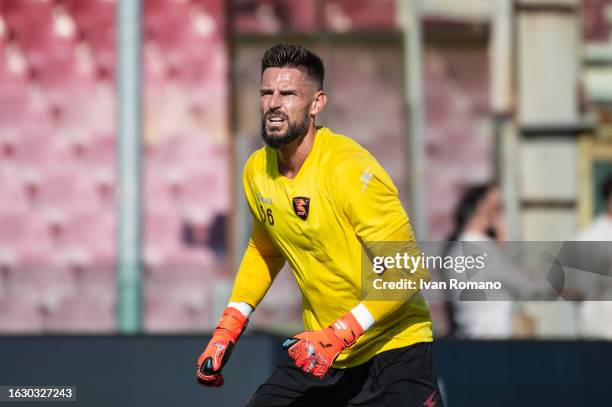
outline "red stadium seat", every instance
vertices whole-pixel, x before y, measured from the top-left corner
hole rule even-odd
[[[52,10],[53,6],[51,2],[41,1],[34,1],[4,0],[2,6],[2,10],[7,26],[12,32],[12,37],[28,55],[44,53],[52,36],[53,28]]]
[[[612,6],[612,2],[609,0],[583,0],[582,14],[583,22],[583,34],[587,42],[597,43],[604,43],[610,40],[610,36],[612,32],[612,24],[610,21],[609,14],[606,14],[606,6],[608,9]]]
[[[192,210],[199,210],[206,214],[217,211],[225,211],[229,209],[229,197],[230,191],[223,187],[229,183],[229,177],[227,172],[221,171],[215,173],[211,172],[191,175],[185,183],[185,190],[182,196],[182,208],[187,211]]]
[[[5,285],[5,280],[11,272],[14,272],[16,267],[18,258],[17,253],[15,250],[4,247],[0,247],[0,279],[2,279],[0,293],[4,291]]]
[[[155,147],[155,152],[152,159],[160,163],[171,164],[175,166],[182,166],[197,163],[202,164],[203,161],[213,158],[213,144],[204,137],[191,135],[178,134],[173,136],[167,137]]]
[[[90,175],[91,182],[96,192],[98,201],[102,210],[111,211],[115,209],[115,178],[116,176],[114,167],[110,168],[97,168],[91,170]]]
[[[19,181],[16,174],[11,174],[0,169],[0,213],[5,212],[9,212],[22,211],[28,209],[29,204],[23,187]]]
[[[166,184],[151,171],[146,170],[144,176],[144,204],[147,212],[154,212],[158,213],[162,212],[171,211],[177,201],[173,197]],[[147,166],[149,169],[151,166]]]
[[[12,211],[0,212],[0,226],[0,248],[4,248],[11,249],[18,253],[34,248],[39,247],[44,250],[52,247],[52,241],[49,233],[48,226],[44,219],[31,214],[25,207],[18,211]]]
[[[17,294],[13,294],[6,296],[0,296],[0,334],[32,334],[41,333],[44,327],[43,315],[36,303],[32,302],[25,296]]]
[[[109,169],[113,169],[116,163],[117,149],[117,139],[115,135],[111,133],[112,134],[101,133],[103,134],[97,134],[90,139],[84,146],[83,161],[89,166],[94,169],[102,168]]]
[[[73,213],[77,211],[94,211],[98,209],[100,205],[97,193],[93,184],[80,173],[68,170],[63,170],[46,173],[40,184],[40,190],[34,204],[41,209],[60,209],[69,213]]]
[[[175,214],[171,212],[162,212],[146,211],[144,214],[144,242],[145,248],[152,248],[164,253],[172,250],[180,245],[182,240],[181,229],[181,219]]]
[[[54,16],[59,15],[54,10],[53,2],[37,1],[21,1],[5,10],[6,22],[13,35],[12,41],[23,54],[26,62],[25,75],[29,81],[41,86],[45,89],[61,87],[71,76],[66,74],[72,72],[73,60],[74,42],[72,38],[62,38],[54,25]]]
[[[285,29],[288,30],[303,33],[315,33],[321,24],[318,20],[319,16],[319,8],[320,2],[316,0],[285,0],[281,3],[283,7],[281,12],[283,17]]]
[[[115,264],[109,264],[101,265],[100,263],[92,262],[82,273],[80,277],[77,281],[77,288],[78,292],[84,295],[93,296],[106,303],[109,305],[115,304],[117,300],[117,292],[116,288],[117,284],[115,269]]]
[[[234,1],[233,18],[234,29],[238,32],[245,34],[270,33],[275,33],[283,31],[302,33],[315,33],[321,24],[318,18],[318,14],[320,2],[316,0],[269,0],[265,1],[247,0],[241,0],[239,1]]]
[[[90,253],[97,252],[99,256],[103,257],[105,256],[110,257],[114,253],[115,237],[115,216],[113,212],[93,211],[79,212],[71,214],[65,225],[65,231],[60,242],[62,247],[68,249],[78,249],[82,251]]]
[[[49,314],[45,321],[46,329],[50,332],[89,333],[111,333],[115,331],[116,327],[116,320],[114,304],[110,304],[104,300],[91,295],[83,294],[72,294],[64,298],[57,306],[50,310]]]
[[[19,259],[19,266],[13,274],[12,272],[7,281],[7,288],[9,292],[20,295],[26,296],[32,301],[45,307],[50,308],[54,306],[61,301],[63,297],[75,291],[75,280],[73,275],[70,270],[60,265],[58,261],[54,259],[52,253],[41,253],[33,255],[22,255]]]
[[[2,105],[2,109],[0,109],[0,119],[4,126],[9,126],[22,125],[26,123],[30,113],[29,111],[27,89],[20,79],[17,75],[8,75],[2,79],[2,88],[0,91],[0,102]],[[16,141],[16,136],[13,140]]]
[[[143,323],[145,332],[150,333],[167,333],[193,331],[202,331],[201,327],[197,326],[197,313],[187,304],[182,301],[163,293],[155,292],[150,292],[145,294],[144,305],[144,318]]]
[[[211,281],[215,278],[216,264],[212,252],[202,249],[179,249],[156,260],[154,265],[150,263],[145,272],[145,302],[146,306],[145,325],[148,329],[157,332],[177,329],[200,331],[207,328],[212,323],[210,314],[211,300]],[[176,315],[179,320],[172,323],[168,322]]]
[[[66,6],[68,11],[76,23],[80,40],[84,40],[92,46],[95,55],[101,55],[110,56],[114,53],[116,33],[115,26],[115,2],[96,0],[61,0]],[[114,66],[113,62],[110,66]]]
[[[184,284],[189,284],[201,287],[206,285],[214,275],[217,266],[214,255],[211,251],[205,248],[192,248],[188,249],[181,247],[176,247],[172,250],[164,252],[158,251],[149,251],[148,258],[144,260],[148,268],[146,276],[147,280],[154,285],[161,287],[173,284],[180,286]]]
[[[229,161],[226,150],[219,147],[202,137],[181,135],[169,137],[157,145],[150,146],[146,155],[145,186],[145,200],[147,207],[152,209],[180,205],[181,210],[196,206],[221,207],[225,212],[229,205],[229,189],[225,190],[219,188],[229,187]],[[209,203],[214,200],[220,201],[216,206]]]
[[[14,145],[14,157],[15,163],[21,167],[36,169],[41,173],[63,168],[70,162],[71,155],[70,146],[55,134],[48,128],[42,127],[38,129],[27,130],[16,138]]]
[[[396,28],[395,5],[395,0],[325,0],[322,5],[324,11],[326,26],[330,29],[336,31],[349,31],[370,30],[374,29],[381,30],[392,30]]]

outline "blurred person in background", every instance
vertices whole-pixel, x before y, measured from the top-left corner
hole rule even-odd
[[[583,301],[579,308],[579,327],[581,335],[585,337],[612,339],[612,302],[608,301]],[[608,242],[612,242],[612,174],[609,174],[602,185],[601,194],[604,204],[604,211],[596,217],[594,221],[579,233],[576,240],[581,241]],[[606,298],[610,296],[608,291],[607,296],[605,290],[612,290],[612,284],[598,284],[598,287],[590,287],[591,289],[596,288],[602,296]],[[612,254],[605,253],[608,269],[612,263]],[[609,276],[612,270],[606,270]]]
[[[509,293],[516,293],[530,286],[516,268],[508,262],[500,246],[506,237],[505,214],[501,193],[498,186],[492,182],[473,186],[467,189],[456,208],[454,217],[455,225],[448,239],[444,255],[458,255],[462,249],[456,242],[472,242],[487,253],[490,259],[496,259],[495,265],[484,270],[487,281],[503,281],[502,287]],[[472,298],[462,294],[457,302],[448,301],[451,330],[450,335],[471,338],[508,338],[513,336],[514,325],[517,321],[521,327],[531,325],[527,316],[515,310],[515,304],[511,301],[496,300],[481,298]]]
[[[506,233],[504,218],[504,209],[500,191],[495,183],[485,183],[469,187],[465,192],[459,202],[455,210],[454,219],[455,223],[454,228],[447,240],[450,242],[460,240],[484,240],[505,241]]]
[[[185,245],[193,247],[200,247],[206,249],[211,249],[220,260],[227,255],[226,242],[227,217],[225,214],[217,213],[212,215],[212,220],[190,217],[183,219],[181,231],[183,241]]]
[[[205,386],[221,386],[224,380],[221,371],[248,320],[286,261],[290,264],[302,294],[302,316],[306,331],[286,340],[283,346],[291,358],[279,366],[250,399],[248,406],[318,405],[322,406],[431,405],[442,406],[432,355],[431,319],[424,299],[413,289],[411,301],[361,301],[361,262],[362,242],[385,241],[415,241],[412,229],[392,181],[372,155],[354,141],[315,124],[315,118],[325,107],[327,97],[323,89],[324,67],[320,58],[309,50],[295,45],[277,45],[264,52],[261,68],[260,108],[262,117],[262,137],[266,146],[256,151],[246,163],[243,178],[246,197],[253,219],[252,234],[235,281],[231,298],[208,345],[198,361],[197,378]],[[416,274],[427,274],[426,270],[420,269]]]
[[[612,174],[609,174],[606,178],[602,186],[601,193],[601,197],[604,203],[604,211],[595,218],[592,223],[582,230],[578,235],[578,240],[585,241],[612,241]]]

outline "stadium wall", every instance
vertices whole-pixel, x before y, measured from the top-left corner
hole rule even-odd
[[[283,338],[259,333],[244,336],[225,371],[226,383],[221,389],[204,389],[196,384],[194,374],[196,358],[208,338],[203,336],[24,336],[0,337],[0,385],[76,385],[77,403],[54,403],[54,405],[115,406],[150,406],[195,405],[222,407],[242,406],[283,357],[280,347]],[[612,372],[612,343],[565,341],[441,341],[435,343],[438,370],[447,406],[552,406],[611,405],[612,396],[608,382]]]

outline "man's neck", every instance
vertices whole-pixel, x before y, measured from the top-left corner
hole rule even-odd
[[[298,138],[287,145],[278,149],[278,166],[280,174],[290,179],[295,178],[311,150],[314,143],[314,139],[316,132],[316,126],[312,123],[306,135]]]

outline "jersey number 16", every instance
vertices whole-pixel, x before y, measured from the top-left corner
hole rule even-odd
[[[274,220],[272,211],[270,208],[266,209],[264,209],[263,205],[260,205],[259,207],[262,217],[262,222],[266,224],[266,220],[270,225],[274,225]]]

